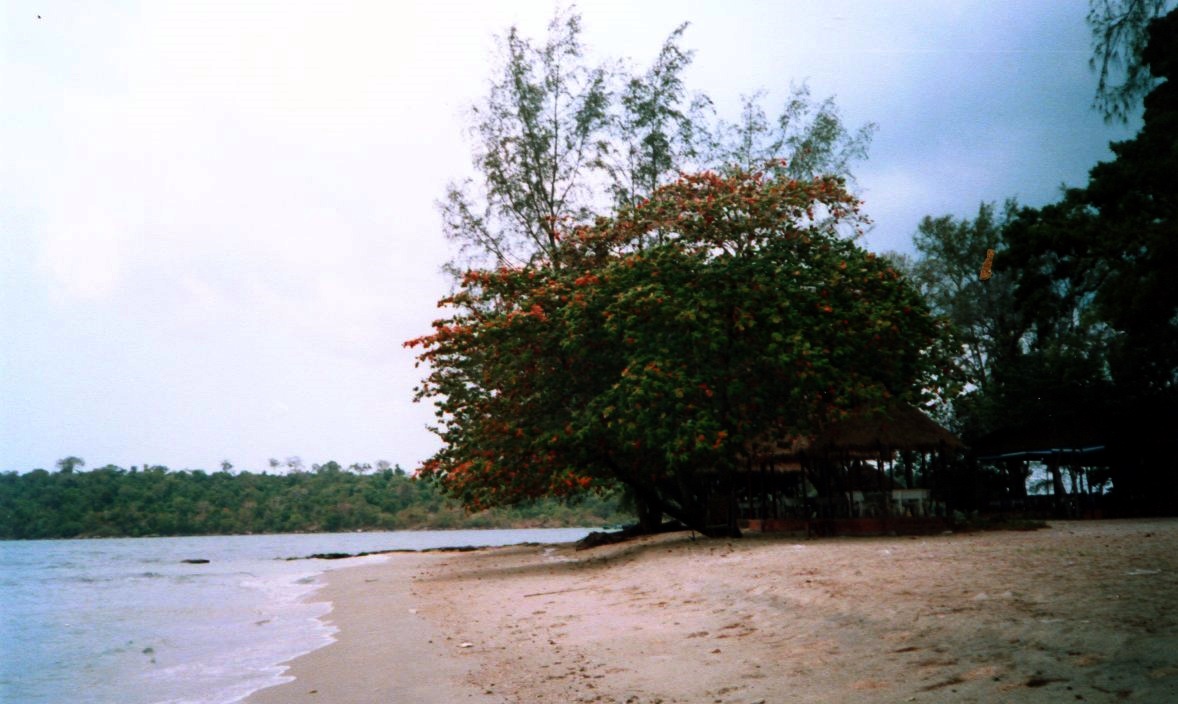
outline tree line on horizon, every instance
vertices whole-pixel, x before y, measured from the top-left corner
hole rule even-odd
[[[434,529],[602,526],[630,522],[633,514],[621,508],[618,496],[586,496],[577,501],[540,500],[526,505],[472,513],[447,496],[434,481],[416,479],[396,466],[367,471],[345,468],[334,461],[315,466],[314,471],[291,471],[280,474],[192,470],[173,471],[163,466],[126,469],[112,465],[81,472],[81,459],[72,456],[59,462],[56,473],[39,468],[25,473],[0,472],[0,539],[87,538]]]

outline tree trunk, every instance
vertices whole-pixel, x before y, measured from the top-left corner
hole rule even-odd
[[[635,499],[635,506],[638,522],[639,533],[648,534],[658,533],[661,527],[663,511],[660,503],[650,500],[636,492]]]

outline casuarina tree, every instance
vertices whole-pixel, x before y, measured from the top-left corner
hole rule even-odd
[[[771,120],[762,107],[763,92],[746,99],[738,123],[714,122],[711,100],[685,85],[684,76],[694,54],[680,46],[688,25],[682,24],[669,35],[648,67],[638,71],[618,61],[591,62],[583,43],[581,17],[574,11],[556,14],[543,40],[531,40],[512,27],[500,38],[488,94],[469,109],[474,177],[451,183],[440,205],[445,235],[458,247],[458,256],[449,268],[458,279],[468,266],[560,266],[558,238],[563,230],[588,223],[611,206],[631,206],[684,173],[708,168],[722,172],[731,164],[753,170],[772,160],[771,168],[789,178],[806,179],[821,175],[849,176],[850,163],[866,157],[874,125],[848,131],[831,98],[814,103],[806,86],[793,87],[778,116]]]

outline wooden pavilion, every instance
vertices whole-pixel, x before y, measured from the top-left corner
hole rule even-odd
[[[748,466],[736,491],[736,508],[741,527],[746,530],[804,532],[809,534],[919,532],[943,529],[945,517],[950,514],[947,468],[952,455],[963,448],[961,441],[918,409],[898,402],[880,413],[856,413],[812,437],[784,437],[754,444],[748,451]]]

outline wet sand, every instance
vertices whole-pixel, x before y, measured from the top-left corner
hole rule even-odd
[[[690,534],[673,534],[579,552],[568,546],[521,546],[464,553],[393,555],[386,563],[334,572],[321,596],[333,600],[338,642],[293,662],[294,682],[254,694],[249,703],[609,702],[635,704],[797,702],[1178,702],[1178,520],[1053,522],[1048,530],[912,537],[804,539],[754,535],[739,541],[693,539]]]

